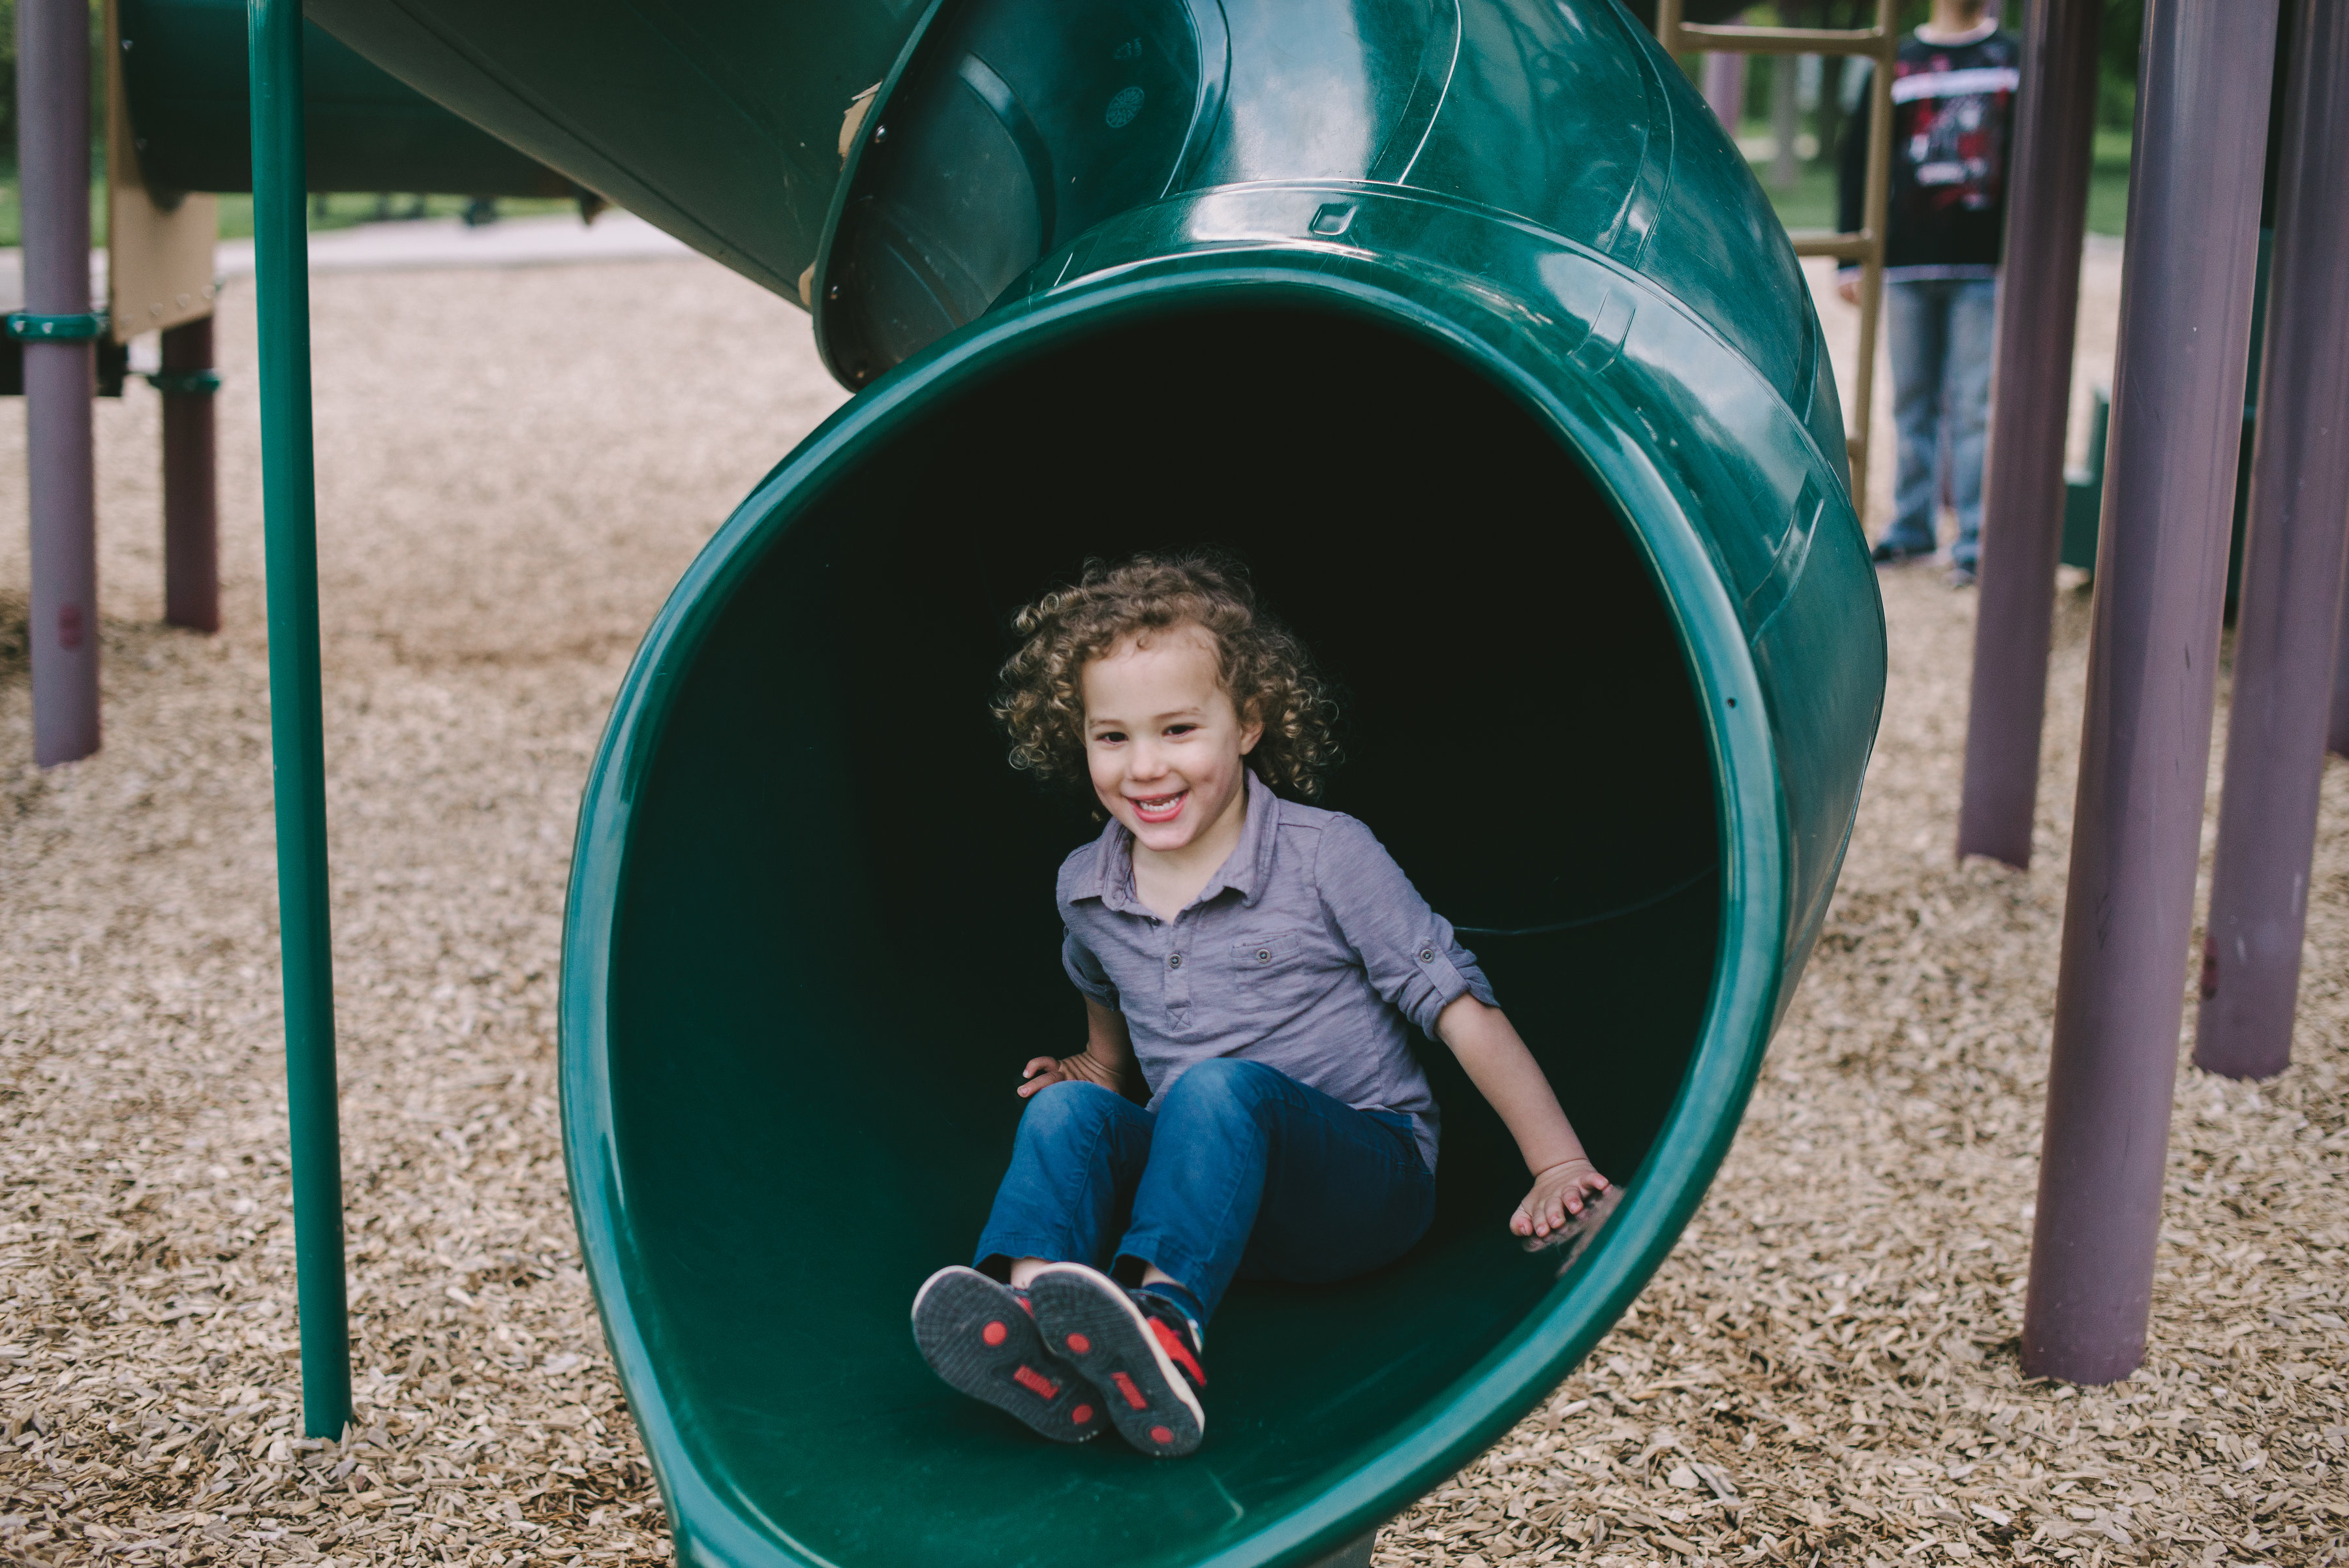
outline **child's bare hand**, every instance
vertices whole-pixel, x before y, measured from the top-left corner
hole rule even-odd
[[[1017,1088],[1017,1094],[1026,1099],[1043,1088],[1062,1082],[1088,1082],[1122,1094],[1122,1086],[1116,1074],[1086,1053],[1080,1053],[1061,1059],[1043,1055],[1030,1060],[1023,1068],[1023,1081]]]
[[[1564,1226],[1568,1217],[1580,1214],[1586,1203],[1609,1189],[1609,1181],[1586,1158],[1575,1158],[1551,1167],[1537,1174],[1533,1188],[1510,1218],[1510,1231],[1518,1237],[1546,1238]]]

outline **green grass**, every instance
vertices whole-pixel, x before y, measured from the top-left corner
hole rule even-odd
[[[2100,130],[2095,133],[2088,202],[2087,226],[2091,233],[2118,236],[2125,231],[2131,136],[2127,130]],[[1831,228],[1836,223],[1837,177],[1831,166],[1805,163],[1796,185],[1785,191],[1769,188],[1767,162],[1756,162],[1755,171],[1783,223],[1790,230]],[[1747,136],[1767,136],[1768,125],[1749,120],[1745,128]]]
[[[373,193],[344,192],[312,198],[310,227],[314,232],[350,227],[375,218],[379,199]],[[21,211],[16,169],[13,162],[0,161],[0,247],[15,247],[22,244]],[[249,238],[253,233],[252,199],[250,193],[228,193],[219,196],[219,233],[222,238]],[[557,199],[499,198],[498,208],[502,217],[577,211],[573,202]],[[107,210],[106,185],[102,174],[93,177],[91,194],[91,244],[96,247],[106,244]],[[428,216],[453,216],[462,211],[470,199],[460,195],[429,195],[423,198]],[[390,198],[393,213],[405,216],[413,209],[417,197],[400,193]]]
[[[2093,233],[2117,236],[2124,233],[2127,203],[2131,133],[2128,130],[2098,129],[2095,136],[2088,205],[2087,228]]]
[[[1802,165],[1796,184],[1786,190],[1771,188],[1768,164],[1757,163],[1754,169],[1785,226],[1790,230],[1832,230],[1837,221],[1837,174],[1833,168],[1814,163]]]

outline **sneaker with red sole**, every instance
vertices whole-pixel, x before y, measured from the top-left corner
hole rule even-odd
[[[1055,1264],[1034,1275],[1028,1289],[1048,1352],[1063,1358],[1100,1392],[1112,1423],[1133,1447],[1154,1457],[1179,1457],[1195,1451],[1204,1437],[1204,1412],[1198,1392],[1206,1384],[1196,1328],[1171,1303],[1146,1291],[1129,1292],[1099,1272],[1081,1264]]]
[[[940,1269],[919,1290],[912,1312],[913,1334],[923,1358],[942,1379],[958,1391],[1003,1409],[1050,1440],[1078,1444],[1098,1435],[1106,1424],[1103,1399],[1096,1388],[1066,1362],[1047,1350],[1027,1296],[967,1266]]]

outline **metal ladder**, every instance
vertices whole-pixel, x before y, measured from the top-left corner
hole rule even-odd
[[[1867,488],[1877,341],[1882,295],[1892,123],[1890,88],[1899,40],[1896,0],[1877,0],[1875,25],[1862,29],[1803,28],[1692,24],[1683,21],[1684,0],[1657,0],[1656,37],[1667,53],[1812,54],[1862,57],[1875,61],[1870,86],[1871,105],[1862,228],[1855,233],[1804,230],[1789,234],[1796,254],[1861,263],[1860,317],[1856,383],[1846,413],[1853,506],[1865,529],[1867,525]]]

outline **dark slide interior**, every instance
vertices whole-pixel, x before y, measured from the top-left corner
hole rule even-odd
[[[1349,317],[1228,310],[1119,327],[1006,367],[834,483],[773,541],[699,649],[638,791],[618,921],[610,1017],[620,1166],[652,1354],[711,1470],[806,1550],[840,1562],[1025,1561],[1095,1550],[1121,1562],[1200,1545],[1389,1440],[1412,1414],[1493,1347],[1555,1282],[1557,1257],[1525,1255],[1504,1225],[1526,1180],[1509,1138],[1440,1046],[1421,1042],[1445,1110],[1440,1219],[1422,1245],[1380,1275],[1323,1290],[1239,1284],[1210,1331],[1208,1441],[1195,1459],[1154,1464],[1109,1438],[1071,1451],[936,1384],[914,1352],[905,1314],[923,1277],[968,1257],[1015,1133],[1019,1064],[1081,1044],[1081,1004],[1059,970],[1054,870],[1097,827],[1089,805],[1012,773],[987,709],[1017,605],[1075,575],[1087,556],[1208,543],[1237,552],[1341,690],[1346,756],[1322,804],[1363,818],[1479,956],[1605,1171],[1629,1179],[1662,1120],[1701,1025],[1712,980],[1720,886],[1713,777],[1681,646],[1625,530],[1554,438],[1476,371],[1436,348]]]

